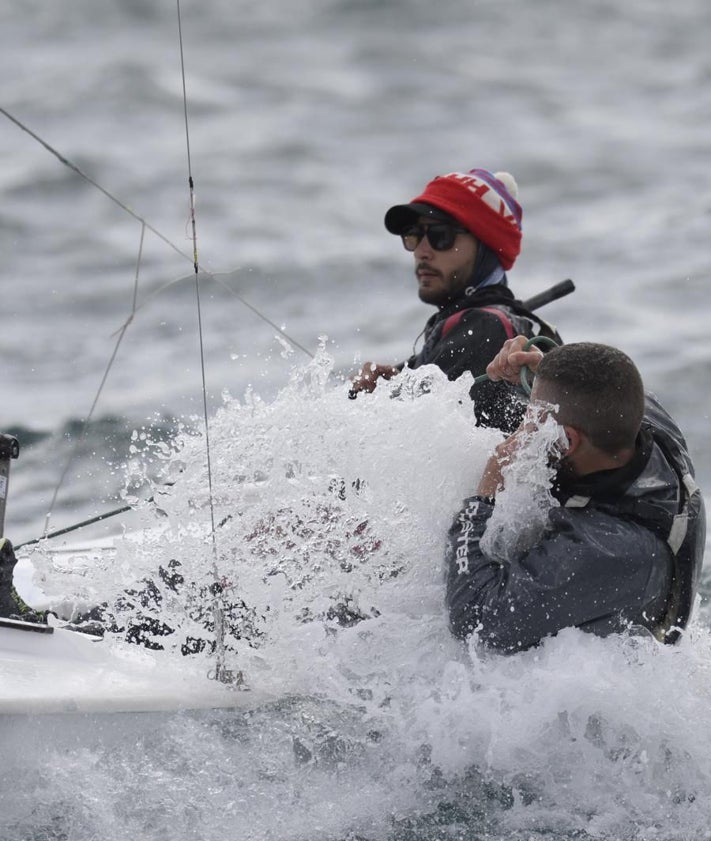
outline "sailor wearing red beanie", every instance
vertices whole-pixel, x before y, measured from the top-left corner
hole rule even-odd
[[[422,332],[422,345],[405,361],[395,365],[367,362],[351,380],[350,396],[372,391],[380,379],[391,379],[405,370],[436,364],[452,381],[467,373],[479,378],[507,339],[517,335],[533,336],[544,323],[512,295],[506,274],[520,254],[522,209],[517,200],[518,188],[510,173],[473,169],[466,172],[454,172],[434,177],[410,203],[392,206],[385,215],[385,226],[390,233],[400,236],[406,250],[412,253],[420,300],[437,308]],[[471,391],[477,423],[512,432],[522,416],[522,405],[509,385],[477,381]]]
[[[421,217],[438,217],[437,210],[447,214],[458,222],[497,255],[504,270],[511,269],[520,251],[522,235],[522,209],[516,199],[518,191],[514,178],[507,172],[492,173],[483,169],[474,169],[466,173],[456,172],[436,177],[427,184],[423,192],[408,204],[391,207],[385,217],[385,225],[390,233],[400,235]]]

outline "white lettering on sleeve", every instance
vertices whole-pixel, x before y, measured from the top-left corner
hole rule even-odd
[[[475,544],[479,542],[479,536],[472,536],[473,526],[471,517],[477,513],[480,503],[478,500],[472,500],[464,510],[459,514],[458,521],[460,529],[457,537],[455,553],[455,560],[459,575],[466,574],[469,572],[469,549],[471,544]]]

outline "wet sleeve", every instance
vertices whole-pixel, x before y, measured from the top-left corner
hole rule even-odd
[[[438,365],[452,381],[468,370],[475,377],[485,373],[487,367],[509,337],[501,321],[497,316],[479,309],[472,309],[465,312],[459,321],[438,344],[430,361]],[[497,428],[510,435],[519,425],[525,412],[526,400],[523,391],[507,383],[486,381],[474,385],[469,393],[473,402],[477,426]]]
[[[658,611],[665,601],[671,566],[671,556],[667,546],[649,531],[636,524],[613,518],[594,509],[553,509],[549,516],[549,528],[541,539],[518,559],[502,561],[489,557],[481,548],[480,541],[492,512],[492,505],[476,497],[469,500],[451,527],[446,551],[447,599],[451,631],[462,639],[476,631],[481,643],[496,650],[513,652],[526,649],[566,627],[575,626],[606,633],[623,629],[626,623],[643,615],[646,607]]]

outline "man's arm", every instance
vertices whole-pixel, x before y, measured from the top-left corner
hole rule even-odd
[[[597,509],[553,509],[549,515],[549,528],[542,538],[522,556],[503,562],[490,557],[482,550],[480,542],[494,505],[481,496],[469,499],[450,529],[446,554],[447,598],[451,631],[462,639],[477,631],[481,642],[492,649],[507,652],[524,650],[566,627],[582,627],[602,634],[623,630],[626,621],[640,621],[648,608],[651,620],[660,608],[660,594],[666,594],[671,566],[669,547],[650,531],[636,524],[610,516]]]
[[[351,380],[351,388],[349,393],[353,396],[360,392],[372,392],[375,388],[379,379],[384,379],[388,380],[397,375],[402,370],[402,366],[381,365],[371,362],[366,362]]]
[[[466,371],[471,371],[474,376],[483,373],[488,363],[494,358],[506,339],[506,333],[499,319],[491,314],[475,308],[464,312],[456,325],[427,352],[413,356],[405,363],[395,366],[366,362],[352,379],[351,393],[372,392],[375,388],[379,379],[390,379],[400,373],[406,364],[435,364],[453,381]]]
[[[500,319],[491,313],[477,308],[473,308],[463,312],[457,324],[434,347],[425,361],[437,364],[447,375],[453,381],[468,371],[475,377],[482,375],[507,340],[507,335]],[[498,428],[507,433],[511,433],[518,427],[525,409],[525,399],[517,381],[512,385],[508,382],[488,380],[474,384],[470,392],[478,426]]]

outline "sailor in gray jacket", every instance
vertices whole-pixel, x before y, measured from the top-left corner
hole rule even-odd
[[[705,513],[702,495],[697,487],[683,434],[654,398],[645,394],[639,371],[624,353],[608,346],[589,343],[566,344],[543,355],[535,348],[524,352],[525,336],[507,341],[486,371],[492,379],[517,382],[523,365],[535,372],[530,404],[552,414],[566,435],[556,456],[556,476],[552,492],[560,506],[551,508],[543,534],[531,547],[506,559],[490,557],[480,543],[504,483],[502,468],[517,457],[525,425],[499,445],[488,462],[474,497],[469,498],[450,529],[446,558],[447,598],[451,630],[462,639],[476,632],[482,645],[505,652],[524,650],[570,625],[602,635],[631,628],[645,628],[663,642],[674,642],[688,622],[697,592],[705,540]]]

